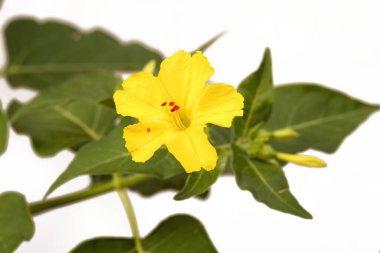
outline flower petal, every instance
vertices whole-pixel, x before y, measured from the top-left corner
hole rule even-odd
[[[128,77],[123,83],[123,90],[117,90],[114,95],[114,99],[117,113],[126,116],[130,116],[141,119],[140,120],[149,118],[160,119],[167,119],[168,115],[165,109],[160,105],[164,102],[169,100],[159,79],[151,74],[146,72],[138,72]]]
[[[126,141],[126,147],[132,156],[132,160],[136,162],[144,162],[151,158],[156,150],[165,143],[167,138],[167,134],[172,130],[172,126],[166,122],[160,121],[150,121],[146,122],[142,122],[128,126],[124,128],[124,138]]]
[[[215,149],[210,143],[204,131],[203,127],[190,127],[182,131],[178,131],[170,137],[170,141],[167,142],[166,145],[170,153],[172,153],[185,169],[187,173],[189,173],[201,170],[201,167],[207,170],[211,170],[215,168],[218,157]]]
[[[214,70],[210,65],[207,58],[199,51],[192,56],[188,53],[181,50],[172,56],[167,58],[161,63],[160,70],[158,77],[164,85],[172,101],[187,111],[192,105],[199,95],[204,87],[206,83],[213,74]]]
[[[204,125],[210,123],[224,127],[230,127],[234,117],[243,115],[244,99],[242,95],[232,86],[225,84],[213,84],[205,87],[204,91],[199,98],[198,102],[194,105],[191,116],[191,120],[192,124],[197,125]]]

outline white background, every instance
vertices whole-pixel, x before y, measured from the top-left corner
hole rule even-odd
[[[136,1],[110,0],[106,1],[44,0],[23,1],[11,0],[5,2],[0,14],[1,27],[12,17],[22,14],[35,16],[41,19],[56,18],[68,20],[86,30],[99,26],[110,30],[123,40],[139,39],[169,55],[180,49],[192,50],[214,35],[224,30],[229,32],[206,53],[212,65],[217,70],[212,80],[235,85],[258,66],[265,46],[270,46],[272,50],[275,83],[309,81],[321,83],[369,102],[380,103],[380,2],[368,0],[354,1],[307,1],[303,0],[261,1],[184,1],[176,0],[170,1],[144,0]],[[325,160],[329,164],[328,168],[319,170],[288,165],[286,171],[292,191],[303,206],[313,214],[314,220],[306,220],[271,210],[265,206],[254,201],[250,193],[240,191],[232,178],[221,178],[213,188],[211,198],[206,202],[195,200],[176,202],[172,200],[173,192],[167,192],[150,199],[144,199],[135,194],[131,196],[133,200],[143,236],[153,229],[159,221],[174,213],[191,213],[202,221],[220,252],[252,252],[269,253],[288,252],[328,253],[344,252],[377,253],[380,249],[380,170],[379,166],[380,118],[379,112],[373,116],[351,136],[344,143],[336,154],[328,155],[312,152]],[[39,216],[35,219],[36,231],[32,241],[21,245],[17,253],[66,253],[82,240],[102,235],[115,236],[130,236],[128,223],[117,195],[113,193]],[[25,194],[29,201],[39,200],[52,182],[65,168],[73,155],[66,151],[51,159],[40,159],[31,150],[29,139],[11,132],[9,148],[6,154],[0,158],[0,191],[16,190]],[[1,79],[0,88],[0,97],[5,105],[14,97],[27,101],[34,93],[22,90],[11,90]],[[78,189],[86,185],[86,178],[80,178],[64,186],[57,194]],[[3,48],[1,52],[1,63],[6,62]]]

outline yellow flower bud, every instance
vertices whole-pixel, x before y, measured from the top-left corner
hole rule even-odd
[[[156,65],[156,61],[154,60],[150,60],[149,62],[144,65],[143,70],[143,71],[151,73],[154,73]]]
[[[276,139],[284,140],[297,138],[300,135],[297,132],[292,129],[288,128],[283,129],[277,130],[272,133],[272,137]]]
[[[277,159],[295,164],[302,166],[315,168],[319,168],[326,167],[327,165],[324,161],[316,157],[307,155],[293,154],[282,153],[278,152],[276,155]]]

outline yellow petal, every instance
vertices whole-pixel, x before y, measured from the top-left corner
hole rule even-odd
[[[157,122],[153,121],[147,121],[145,122],[141,122],[137,124],[131,125],[124,128],[124,138],[126,142],[126,147],[132,156],[132,160],[136,162],[144,162],[151,158],[156,150],[162,145],[166,142],[167,135],[172,130],[171,125],[166,122],[161,121]]]
[[[234,117],[243,115],[244,99],[242,95],[232,86],[224,84],[213,84],[205,87],[205,88],[198,101],[194,106],[191,115],[191,120],[192,124],[197,125],[203,125],[207,123],[210,123],[224,127],[230,127]]]
[[[139,72],[128,77],[123,83],[123,90],[117,90],[114,95],[114,99],[117,113],[126,116],[138,117],[140,120],[149,118],[160,119],[167,119],[168,115],[165,109],[160,105],[164,102],[168,100],[167,96],[159,79],[150,73],[144,72]]]
[[[215,149],[210,143],[204,131],[203,127],[190,127],[182,131],[178,131],[170,136],[170,140],[166,144],[168,149],[182,165],[188,174],[189,173],[199,171],[203,168],[206,170],[211,170],[215,168],[217,160],[217,154]]]
[[[213,74],[214,70],[210,65],[207,58],[199,51],[192,56],[188,53],[181,50],[172,56],[167,58],[161,63],[159,75],[158,76],[164,85],[172,101],[173,101],[182,108],[188,111],[196,99],[202,91],[206,83]]]

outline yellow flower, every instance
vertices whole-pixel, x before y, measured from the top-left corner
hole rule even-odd
[[[123,83],[123,90],[116,90],[114,97],[117,113],[126,116],[131,116],[139,119],[139,123],[124,128],[124,138],[126,142],[126,146],[135,162],[144,162],[151,158],[156,150],[165,144],[168,149],[181,164],[188,173],[203,169],[210,170],[215,168],[217,160],[217,154],[215,149],[210,143],[204,129],[208,123],[229,128],[234,117],[243,115],[243,98],[234,87],[224,84],[217,84],[205,85],[214,72],[207,59],[200,51],[192,55],[181,50],[172,56],[165,59],[161,64],[159,73],[157,77],[146,71],[139,72],[128,77]]]

